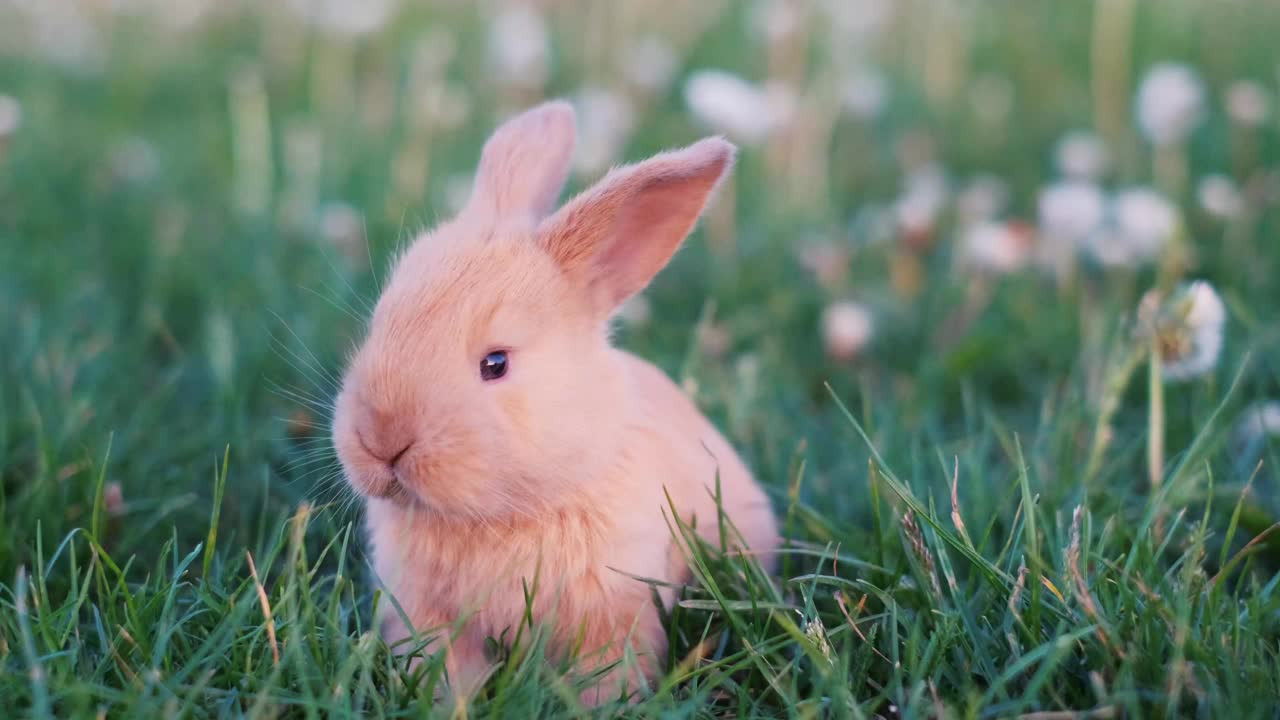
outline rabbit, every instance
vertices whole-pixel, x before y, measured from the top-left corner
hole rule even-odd
[[[444,629],[448,692],[462,698],[479,690],[491,669],[485,638],[512,637],[526,616],[526,591],[534,620],[547,626],[549,647],[563,658],[576,649],[599,672],[600,682],[582,694],[591,705],[642,687],[661,671],[667,636],[646,578],[656,579],[664,604],[690,574],[667,519],[670,506],[712,543],[721,543],[714,490],[718,481],[725,513],[747,548],[769,564],[780,540],[769,498],[729,443],[661,369],[610,344],[611,315],[663,268],[695,225],[708,199],[734,163],[736,147],[718,136],[617,169],[557,210],[555,204],[569,173],[575,140],[575,116],[569,103],[551,100],[502,123],[483,147],[471,197],[455,217],[416,238],[398,258],[372,313],[365,338],[348,363],[335,406],[332,438],[348,483],[365,500],[365,519],[374,570],[418,632]],[[388,613],[381,629],[390,644],[410,636],[398,613]]]

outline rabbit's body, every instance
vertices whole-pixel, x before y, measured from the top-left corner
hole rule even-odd
[[[669,502],[713,544],[765,554],[777,547],[776,525],[766,496],[726,440],[661,370],[610,345],[606,325],[619,304],[642,289],[676,251],[732,161],[733,146],[716,138],[612,172],[593,188],[551,213],[567,174],[574,136],[572,110],[553,102],[518,117],[500,128],[485,146],[472,199],[458,217],[423,235],[399,258],[374,312],[367,336],[350,363],[336,405],[333,439],[348,482],[368,499],[367,522],[377,572],[417,631],[447,630],[449,684],[464,695],[477,687],[488,666],[485,638],[512,638],[526,618],[527,593],[532,592],[532,620],[550,624],[553,652],[579,651],[593,665],[619,658],[628,644],[636,651],[638,674],[653,677],[667,641],[646,578],[680,584],[689,573],[664,514]],[[409,634],[396,612],[384,615],[384,635],[394,643]],[[714,493],[718,481],[728,523],[741,532],[722,538]],[[615,673],[599,689],[605,694],[638,678]]]
[[[777,543],[776,526],[770,502],[727,441],[662,370],[624,351],[614,351],[629,380],[626,442],[600,476],[583,480],[584,493],[565,506],[533,516],[483,522],[447,516],[384,500],[373,500],[368,507],[368,527],[378,573],[418,630],[447,626],[474,611],[453,641],[455,672],[480,679],[488,662],[483,653],[485,637],[512,637],[526,615],[525,589],[533,591],[533,615],[554,620],[554,640],[564,649],[582,636],[584,654],[614,646],[593,661],[598,664],[616,659],[628,634],[643,670],[654,671],[666,648],[666,630],[660,624],[649,586],[636,576],[673,584],[687,582],[689,570],[668,524],[668,493],[683,519],[711,543],[719,545],[719,514],[714,495],[718,478],[723,512],[753,548],[770,549]],[[387,639],[398,640],[408,635],[396,616],[388,614]],[[663,601],[669,605],[673,598],[670,587],[658,587]]]

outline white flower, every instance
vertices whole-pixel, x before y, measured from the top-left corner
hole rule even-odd
[[[1232,179],[1224,175],[1212,174],[1202,178],[1197,187],[1197,196],[1201,207],[1209,214],[1221,219],[1231,219],[1236,217],[1243,211],[1244,201],[1241,192]]]
[[[645,36],[638,39],[626,48],[623,63],[623,73],[631,83],[652,92],[661,90],[667,86],[678,68],[679,62],[675,49],[666,41],[656,36]]]
[[[1275,437],[1280,436],[1280,401],[1272,400],[1255,402],[1242,412],[1235,431],[1238,438],[1244,443],[1252,443],[1267,437]]]
[[[1143,78],[1137,93],[1137,119],[1139,127],[1150,142],[1158,146],[1181,144],[1202,120],[1204,105],[1204,90],[1198,75],[1190,68],[1184,65],[1172,63],[1160,63],[1151,67]]]
[[[844,107],[854,116],[865,120],[877,118],[884,110],[887,105],[889,96],[889,84],[882,72],[870,66],[860,66],[851,72],[843,86],[842,98]]]
[[[931,163],[923,166],[905,176],[903,190],[894,204],[894,216],[898,227],[909,239],[930,235],[938,216],[943,209],[948,198],[948,186],[945,173],[940,166]]]
[[[1206,372],[1216,365],[1222,348],[1226,313],[1225,306],[1216,291],[1208,282],[1197,281],[1192,283],[1188,291],[1190,307],[1185,316],[1186,323],[1193,335],[1193,354],[1179,359],[1178,363],[1166,363],[1165,376],[1171,379],[1183,379]]]
[[[399,0],[288,0],[287,5],[307,22],[320,29],[337,35],[360,36],[375,32],[382,28],[398,9]]]
[[[1010,273],[1022,269],[1028,263],[1033,248],[1030,233],[1016,224],[989,221],[976,224],[966,230],[961,241],[962,260],[968,265],[980,271],[999,274]]]
[[[744,143],[756,145],[789,119],[794,106],[794,97],[783,87],[760,88],[735,75],[720,70],[700,70],[689,76],[684,88],[684,99],[689,109],[696,118],[715,131],[724,133]]]
[[[1241,80],[1232,83],[1225,92],[1225,103],[1228,114],[1233,122],[1246,127],[1259,127],[1266,121],[1270,113],[1271,103],[1270,93],[1259,83],[1249,80]]]
[[[592,175],[606,169],[616,161],[634,129],[634,111],[627,97],[601,87],[586,87],[579,90],[574,99],[578,120],[578,141],[574,160],[576,169],[581,173]]]
[[[874,326],[872,312],[862,305],[848,300],[829,304],[822,313],[821,326],[825,350],[830,357],[837,360],[850,360],[862,353],[872,337]]]
[[[904,191],[909,194],[917,194],[934,198],[939,205],[945,202],[948,192],[948,181],[945,169],[939,163],[928,163],[918,167],[907,173],[903,180]]]
[[[1133,187],[1118,192],[1113,199],[1115,218],[1121,229],[1134,236],[1145,246],[1154,246],[1163,244],[1176,232],[1179,221],[1178,209],[1165,196],[1148,187]]]
[[[1039,267],[1061,278],[1073,268],[1078,249],[1102,227],[1106,214],[1106,197],[1095,183],[1079,180],[1068,180],[1051,184],[1040,191],[1038,199],[1038,241],[1035,260]]]
[[[1180,226],[1180,214],[1176,206],[1155,190],[1145,187],[1135,187],[1120,191],[1111,200],[1109,211],[1109,222],[1086,239],[1085,248],[1102,265],[1112,267],[1133,267],[1156,259],[1175,236]]]
[[[1109,165],[1109,155],[1104,142],[1095,133],[1084,131],[1070,131],[1058,141],[1055,152],[1057,167],[1066,178],[1091,181],[1096,180],[1106,173]]]
[[[931,235],[941,207],[926,196],[906,194],[900,197],[895,202],[893,208],[895,225],[908,240],[912,241],[926,239]]]
[[[21,103],[15,98],[8,95],[0,94],[0,141],[15,134],[22,124],[23,115]]]
[[[1213,287],[1205,281],[1195,281],[1179,288],[1166,299],[1156,291],[1149,291],[1138,309],[1143,332],[1154,334],[1163,364],[1163,376],[1166,381],[1178,382],[1187,380],[1209,373],[1217,364],[1223,344],[1223,332],[1226,319],[1225,307]]]
[[[966,225],[996,218],[1005,211],[1009,198],[1009,191],[1005,182],[996,176],[988,175],[978,175],[971,179],[959,192],[956,199],[956,209],[960,221]]]
[[[1105,196],[1097,185],[1087,182],[1072,180],[1053,184],[1041,190],[1038,201],[1039,226],[1041,233],[1054,240],[1071,243],[1080,243],[1101,226],[1105,215]]]
[[[1179,227],[1180,220],[1178,208],[1164,196],[1151,188],[1137,187],[1123,190],[1116,194],[1112,201],[1114,218],[1119,230],[1128,237],[1135,252],[1140,259],[1153,259],[1172,239]]]
[[[532,88],[542,87],[547,82],[550,72],[550,32],[543,16],[526,4],[509,5],[493,18],[488,37],[490,59],[501,82],[519,87]]]

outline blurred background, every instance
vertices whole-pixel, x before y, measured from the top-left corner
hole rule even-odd
[[[741,449],[769,490],[797,547],[776,579],[761,584],[727,562],[713,573],[741,613],[724,635],[726,609],[695,589],[672,623],[672,653],[708,680],[684,678],[671,696],[672,716],[708,716],[703,703],[779,715],[860,702],[866,716],[967,717],[1098,706],[1096,717],[1261,714],[1277,691],[1277,487],[1280,428],[1280,107],[1280,3],[1256,0],[661,0],[273,0],[0,0],[0,667],[0,691],[19,711],[173,717],[179,696],[194,711],[378,714],[430,702],[366,632],[375,598],[358,529],[359,504],[341,481],[326,430],[337,381],[395,252],[464,201],[483,140],[502,119],[547,97],[574,103],[581,130],[570,191],[589,185],[611,166],[719,132],[742,147],[739,166],[676,261],[617,318],[617,341],[667,370]],[[514,692],[529,716],[563,701],[536,666],[500,678],[496,714]],[[782,610],[751,614],[772,581]],[[753,654],[737,657],[733,637],[756,638]],[[835,397],[866,432],[865,444]]]
[[[0,465],[4,486],[0,573],[10,578],[40,532],[47,542],[86,521],[101,471],[116,547],[136,552],[174,526],[206,528],[215,465],[229,444],[232,462],[223,518],[235,542],[250,543],[304,500],[332,509],[341,523],[350,513],[325,434],[333,386],[394,251],[464,201],[482,141],[501,119],[544,98],[567,97],[578,109],[581,135],[571,190],[588,185],[612,165],[721,132],[742,146],[740,166],[675,264],[619,317],[619,340],[672,373],[745,451],[778,500],[803,499],[795,531],[818,541],[867,533],[867,451],[831,402],[825,383],[844,399],[897,472],[915,485],[945,489],[958,456],[962,498],[976,517],[1008,517],[1017,437],[1047,508],[1089,499],[1098,510],[1124,513],[1152,484],[1147,431],[1156,420],[1171,458],[1186,450],[1243,366],[1213,465],[1220,491],[1237,493],[1280,429],[1277,210],[1280,187],[1276,101],[1280,4],[1242,1],[698,0],[694,2],[295,0],[0,0]],[[1245,521],[1265,528],[1278,511],[1273,494],[1252,494]],[[1137,365],[1154,327],[1164,388]],[[1214,491],[1196,485],[1180,500],[1201,501]],[[790,472],[802,456],[809,467],[801,485]]]

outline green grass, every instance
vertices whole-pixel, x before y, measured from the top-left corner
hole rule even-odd
[[[791,185],[761,148],[745,150],[732,187],[733,249],[716,243],[721,211],[650,290],[653,321],[621,330],[620,341],[681,379],[758,470],[794,543],[777,574],[687,542],[697,580],[668,613],[671,671],[637,703],[593,711],[642,717],[1019,717],[1275,717],[1280,703],[1280,544],[1275,439],[1241,447],[1236,426],[1246,405],[1280,395],[1280,215],[1265,191],[1248,220],[1224,225],[1196,208],[1193,181],[1213,171],[1264,187],[1280,163],[1277,117],[1247,140],[1224,117],[1219,93],[1232,80],[1249,76],[1275,89],[1274,41],[1280,13],[1268,3],[1139,3],[1117,65],[1100,68],[1127,93],[1108,106],[1092,81],[1097,26],[1090,3],[962,3],[958,21],[928,2],[905,3],[893,28],[855,48],[814,32],[802,57],[813,88],[836,57],[864,51],[887,71],[894,100],[874,123],[837,118],[823,153],[829,162],[817,186]],[[428,643],[413,670],[371,628],[374,608],[392,601],[375,590],[355,501],[342,486],[324,431],[333,385],[390,256],[417,229],[447,214],[450,179],[473,168],[481,141],[503,113],[529,99],[499,87],[485,61],[485,20],[462,3],[413,8],[380,34],[349,42],[308,33],[285,13],[224,13],[187,32],[159,31],[131,19],[102,30],[99,62],[71,67],[44,58],[22,33],[0,30],[0,91],[22,101],[23,125],[0,148],[0,703],[16,717],[415,716],[449,713],[431,702],[442,668]],[[1052,144],[1064,131],[1119,113],[1114,185],[1152,182],[1150,152],[1128,123],[1134,73],[1163,58],[1190,63],[1210,87],[1210,110],[1185,149],[1190,184],[1170,190],[1184,210],[1191,259],[1128,271],[1085,267],[1063,286],[1031,270],[993,280],[963,333],[947,332],[967,311],[977,279],[957,268],[954,219],[944,214],[934,245],[922,252],[870,241],[860,211],[892,200],[902,173],[892,148],[908,128],[932,132],[940,159],[957,178],[991,172],[1010,183],[1013,215],[1034,219],[1037,190],[1052,179]],[[1190,277],[1212,280],[1230,312],[1221,362],[1205,378],[1164,386],[1162,413],[1141,365],[1123,382],[1105,381],[1130,351],[1131,314],[1147,288]],[[625,158],[692,141],[704,132],[684,109],[679,80],[692,69],[721,66],[757,78],[771,72],[744,5],[734,4],[683,49],[675,84],[646,100]],[[569,668],[545,658],[536,628],[521,628],[493,680],[467,711],[471,717],[584,716]],[[548,96],[618,79],[589,37],[610,27],[618,43],[671,14],[638,2],[634,18],[584,2],[551,15],[555,51]],[[470,103],[467,121],[424,138],[404,117],[420,93],[409,70],[430,29],[456,32],[459,51],[443,73]],[[825,303],[847,294],[875,309],[878,331],[869,352],[853,364],[826,359],[817,320]],[[797,243],[816,234],[849,246],[853,259],[845,290],[823,290],[795,260]],[[365,231],[354,249],[326,240],[318,218],[335,201],[361,209]],[[1012,93],[1010,114],[993,126],[974,106],[972,87],[980,78],[1001,77]],[[1153,422],[1165,428],[1163,483],[1152,493],[1146,450]],[[728,334],[723,354],[698,341],[709,326]],[[1085,466],[1095,435],[1107,440],[1091,478]],[[392,170],[400,161],[425,172],[422,187]],[[897,281],[911,266],[922,275],[916,292]],[[1115,407],[1100,436],[1100,408]]]

